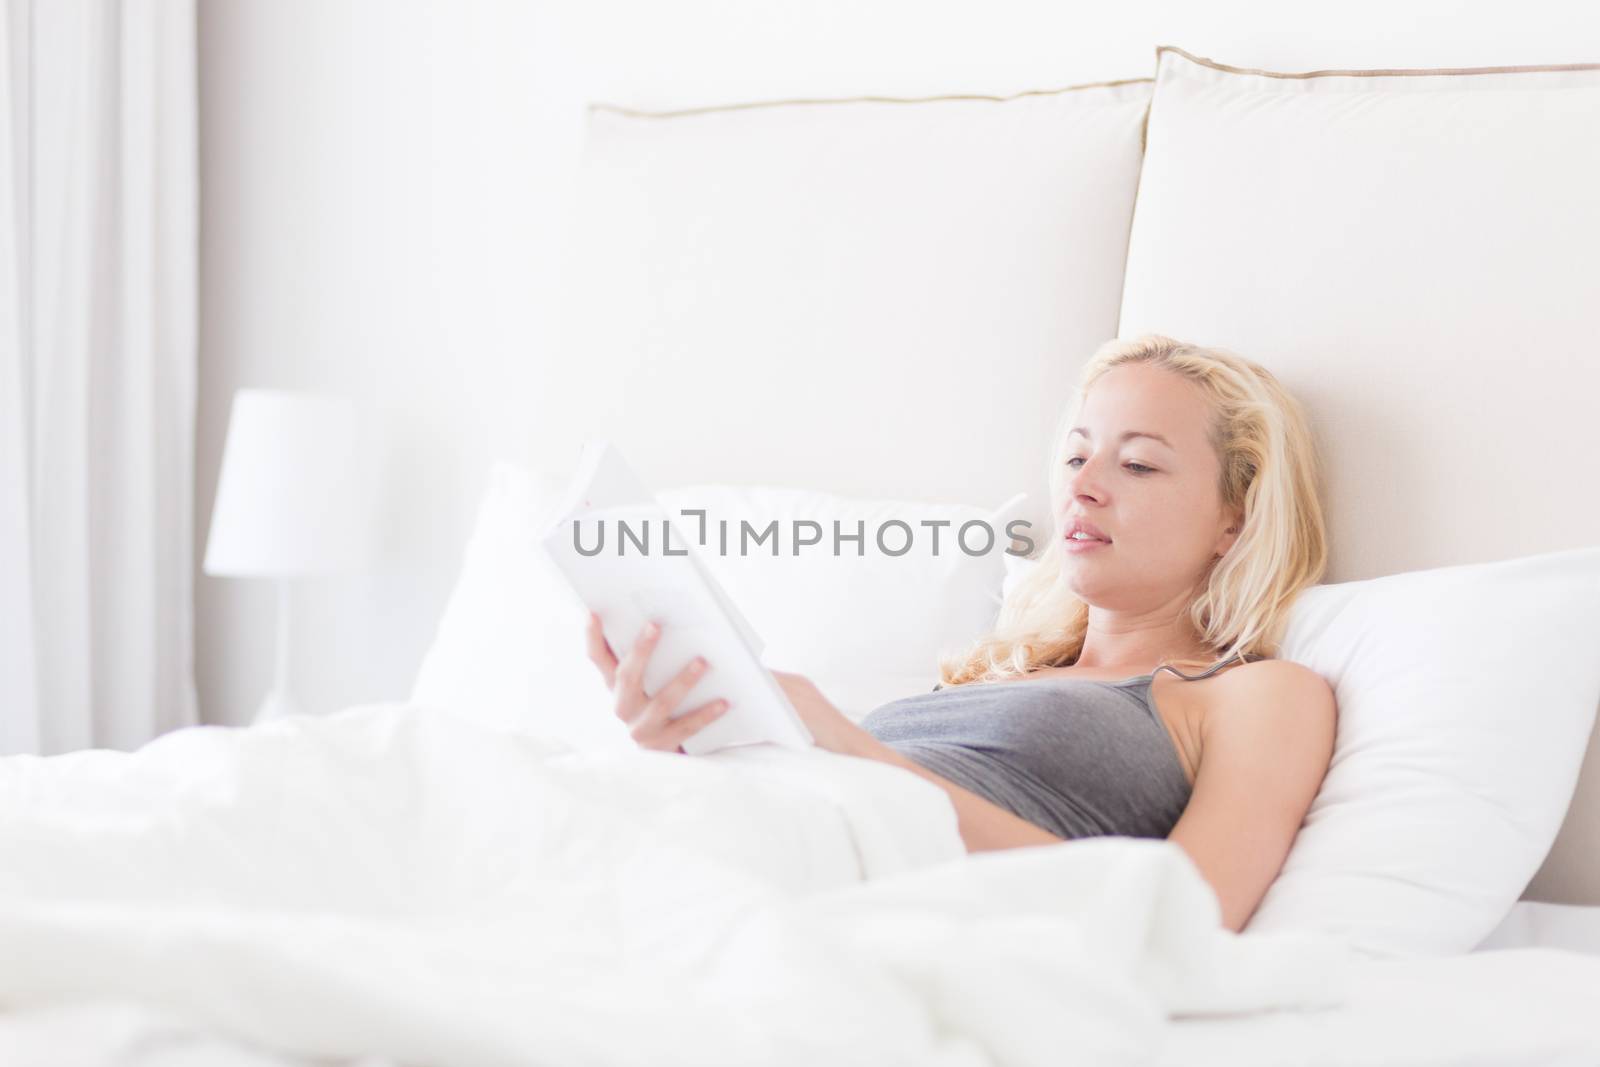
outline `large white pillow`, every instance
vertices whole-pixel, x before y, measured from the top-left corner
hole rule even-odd
[[[1005,565],[1006,529],[1025,502],[1016,497],[997,508],[858,499],[794,489],[705,485],[658,492],[667,509],[702,508],[710,533],[702,558],[762,638],[767,666],[806,674],[847,714],[858,720],[881,703],[934,685],[939,653],[980,635],[993,624]],[[576,747],[630,746],[632,742],[609,710],[609,696],[584,651],[584,609],[537,543],[552,521],[566,481],[500,463],[494,465],[461,571],[413,688],[412,700],[495,727],[553,733]],[[781,553],[740,555],[736,549],[741,520],[760,530],[775,520],[783,538]],[[998,534],[991,551],[978,555],[949,551],[955,529],[968,522],[985,522]],[[893,519],[918,532],[910,551],[890,556],[877,551],[876,531]],[[866,528],[865,556],[834,556],[829,552],[834,522],[846,533]],[[799,520],[816,521],[826,533],[825,543],[794,554],[791,532]],[[937,553],[927,523],[949,523]],[[729,523],[731,553],[720,555],[718,528]],[[901,550],[898,527],[884,536],[891,553]],[[968,544],[979,548],[982,534],[973,527]]]
[[[584,608],[538,544],[538,535],[550,527],[566,488],[566,479],[529,472],[502,462],[492,467],[461,569],[413,686],[410,700],[501,730],[547,732],[578,748],[631,747],[631,741],[619,720],[607,712],[609,694],[584,651]]]
[[[1600,548],[1586,548],[1483,564],[1460,565],[1306,589],[1297,600],[1280,655],[1316,670],[1335,687],[1340,719],[1333,762],[1282,871],[1247,926],[1246,932],[1317,928],[1347,935],[1357,948],[1377,956],[1447,955],[1470,951],[1505,918],[1547,855],[1572,798],[1600,694]]]

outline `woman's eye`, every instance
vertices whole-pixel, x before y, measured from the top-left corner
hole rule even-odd
[[[1130,462],[1124,465],[1130,469],[1138,468],[1133,472],[1139,474],[1153,473],[1155,469],[1136,462]],[[1072,464],[1083,462],[1083,457],[1074,457],[1066,461],[1066,465],[1075,469]]]

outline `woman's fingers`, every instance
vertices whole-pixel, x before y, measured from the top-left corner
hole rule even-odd
[[[705,673],[705,662],[697,656],[645,703],[636,717],[629,721],[630,731],[636,742],[646,747],[674,747],[661,744],[662,731],[671,725],[673,712],[687,693]]]
[[[658,746],[671,751],[682,752],[682,743],[701,729],[726,711],[728,706],[726,700],[716,699],[700,706],[670,722],[663,732],[664,741]]]
[[[598,614],[590,611],[586,632],[588,657],[594,662],[601,672],[607,687],[612,688],[615,683],[618,661],[605,638]]]
[[[659,637],[660,626],[653,622],[648,622],[641,630],[632,647],[619,661],[616,671],[616,686],[619,697],[632,695],[637,693],[642,697],[641,685],[644,668]]]
[[[706,665],[702,658],[696,656],[651,698],[645,709],[645,717],[659,725],[666,722],[691,688],[696,684],[705,673]]]
[[[680,753],[682,743],[727,710],[727,701],[718,699],[708,702],[674,719],[672,715],[692,688],[704,677],[710,666],[700,657],[695,657],[653,695],[644,694],[642,682],[645,668],[659,641],[662,627],[653,621],[646,624],[627,653],[618,659],[606,641],[597,614],[590,612],[587,630],[588,657],[598,666],[615,695],[615,713],[628,725],[629,733],[640,747]]]

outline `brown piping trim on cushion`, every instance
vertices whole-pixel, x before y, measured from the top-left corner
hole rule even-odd
[[[1197,56],[1175,46],[1163,45],[1156,48],[1158,66],[1162,52],[1170,51],[1184,57],[1197,64],[1225,72],[1288,79],[1301,79],[1329,76],[1398,76],[1490,74],[1600,70],[1600,63],[1452,68],[1430,68],[1346,70],[1323,70],[1307,72],[1290,73],[1235,67]]]
[[[1004,96],[973,94],[956,94],[906,98],[902,97],[864,96],[841,98],[799,98],[756,101],[664,111],[634,109],[602,102],[591,102],[586,106],[590,112],[603,111],[639,118],[664,118],[756,108],[795,105],[860,103],[917,103],[966,100],[1001,102],[1032,96],[1053,95],[1080,90],[1153,82],[1153,76],[1078,84],[1059,88],[1028,90]]]

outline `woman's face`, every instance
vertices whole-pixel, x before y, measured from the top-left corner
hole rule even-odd
[[[1240,517],[1223,513],[1218,488],[1220,462],[1207,436],[1207,403],[1199,387],[1177,374],[1145,364],[1125,364],[1103,375],[1087,392],[1078,421],[1067,439],[1061,511],[1056,517],[1058,538],[1071,533],[1075,519],[1092,524],[1110,543],[1063,543],[1063,579],[1080,599],[1104,610],[1147,611],[1192,594],[1214,556],[1225,553],[1237,535],[1228,531]]]

